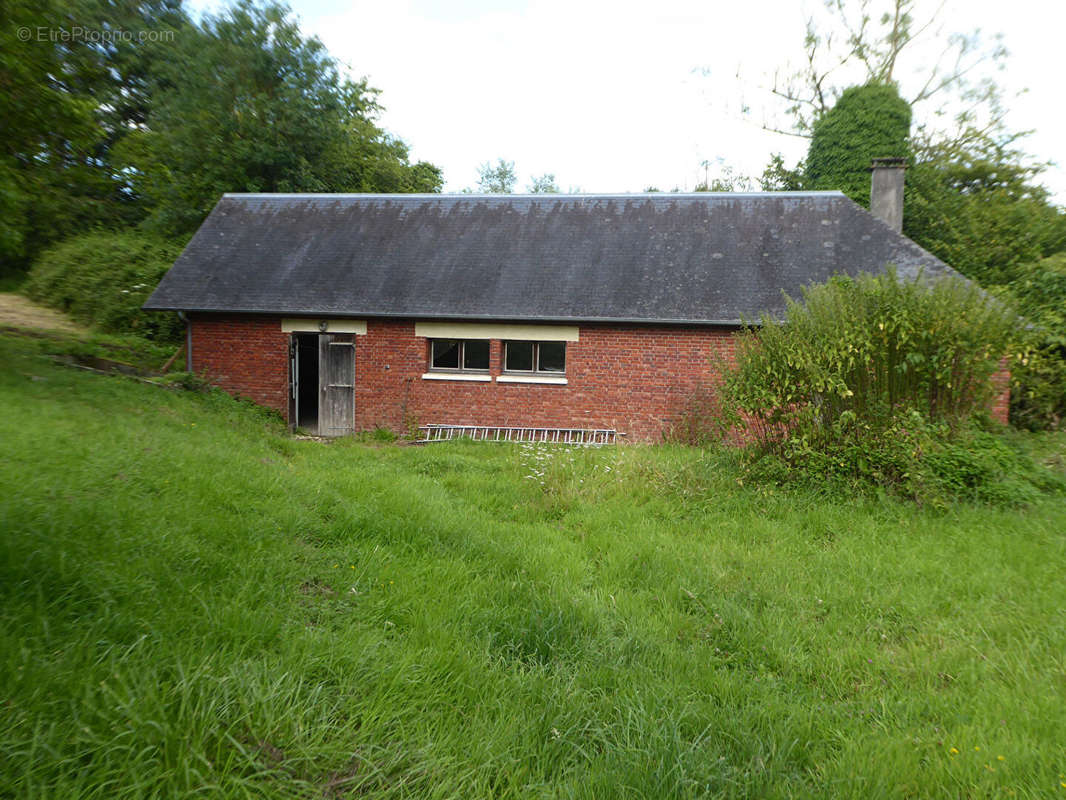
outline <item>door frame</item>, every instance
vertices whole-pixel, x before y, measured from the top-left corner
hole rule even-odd
[[[299,416],[299,359],[298,334],[291,332],[288,337],[288,426],[291,432],[298,426]]]
[[[296,320],[285,320],[283,327],[288,336],[288,426],[291,431],[299,427],[299,355],[298,336],[317,335],[318,347],[318,412],[314,436],[341,436],[355,433],[356,346],[359,333],[365,333],[365,323],[352,325],[337,325],[342,330],[333,330],[333,325],[315,320],[307,320],[305,325]],[[328,351],[331,336],[338,335],[350,335],[352,352],[351,416],[348,429],[341,433],[323,433],[323,406],[328,389],[328,370],[324,369],[323,354]]]

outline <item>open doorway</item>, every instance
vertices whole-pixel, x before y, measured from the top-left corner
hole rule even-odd
[[[290,419],[295,426],[316,434],[318,429],[319,407],[319,335],[311,333],[293,333],[293,347],[292,372],[293,384],[292,391],[293,407]]]
[[[289,419],[291,425],[317,435],[330,437],[350,434],[354,429],[354,357],[355,343],[353,334],[311,333],[293,332],[290,339],[290,386]]]

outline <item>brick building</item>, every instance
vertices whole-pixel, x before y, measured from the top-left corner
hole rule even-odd
[[[190,366],[225,389],[277,410],[293,424],[328,436],[383,427],[402,432],[417,424],[616,430],[634,440],[655,440],[733,353],[734,335],[743,322],[784,311],[783,294],[840,273],[878,272],[891,262],[904,277],[950,275],[952,269],[838,192],[783,193],[487,196],[469,195],[225,195],[144,307],[186,314]]]

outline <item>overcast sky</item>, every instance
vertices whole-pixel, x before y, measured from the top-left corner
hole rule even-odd
[[[782,152],[790,165],[805,154],[806,140],[764,131],[760,123],[775,111],[766,89],[776,68],[801,58],[805,18],[823,8],[821,1],[749,0],[742,2],[663,0],[629,3],[619,0],[295,0],[291,3],[306,33],[317,35],[355,77],[365,76],[383,92],[383,126],[409,143],[414,157],[443,167],[448,192],[475,185],[478,164],[501,157],[515,162],[521,191],[535,174],[554,173],[561,188],[593,192],[639,191],[647,187],[692,189],[708,170],[713,178],[726,164],[741,173],[759,175],[772,152]],[[1013,130],[1036,129],[1025,148],[1043,160],[1065,160],[1066,94],[1061,87],[1062,31],[1066,24],[1066,5],[1056,0],[950,0],[942,16],[944,32],[981,30],[986,36],[1000,31],[1011,54],[1007,70],[996,77],[1012,92],[1028,88],[1027,94],[1010,100],[1008,122]],[[1043,178],[1060,203],[1066,203],[1066,169],[1056,165]],[[940,42],[933,37],[911,56],[907,66],[919,70],[937,55]],[[218,0],[191,0],[193,9],[217,9]]]

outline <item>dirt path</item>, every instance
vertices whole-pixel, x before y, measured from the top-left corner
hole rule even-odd
[[[49,330],[75,334],[87,334],[88,329],[72,321],[63,313],[36,304],[22,296],[12,293],[0,293],[0,327],[8,327],[24,329]]]

